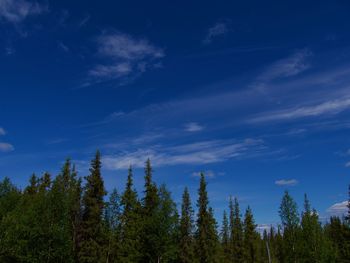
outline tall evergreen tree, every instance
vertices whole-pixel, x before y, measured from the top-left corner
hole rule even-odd
[[[244,262],[251,263],[257,262],[258,258],[258,243],[259,235],[256,231],[256,227],[251,208],[248,206],[245,213],[244,220]]]
[[[150,160],[151,159],[147,159],[145,167],[145,180],[143,204],[142,210],[143,210],[142,217],[143,215],[142,247],[143,260],[147,262],[157,262],[158,258],[157,244],[156,244],[159,233],[159,220],[158,216],[159,200],[158,189],[156,185],[152,179],[153,171]]]
[[[141,259],[141,245],[140,232],[142,231],[141,218],[141,205],[138,199],[137,193],[133,186],[133,177],[132,170],[131,166],[129,167],[127,181],[125,189],[121,197],[121,204],[122,208],[121,221],[120,247],[119,258],[120,262],[139,262]]]
[[[230,198],[229,206],[230,210],[230,230],[231,234],[230,236],[231,258],[232,262],[236,262],[238,263],[243,262],[244,258],[243,239],[243,228],[241,218],[240,210],[238,200],[239,199],[235,198],[233,203],[231,196]]]
[[[194,260],[194,249],[193,226],[193,212],[192,206],[190,197],[187,186],[183,192],[181,209],[180,230],[180,243],[179,248],[180,246],[179,257],[181,263],[192,263]]]
[[[91,162],[90,175],[86,177],[86,185],[84,191],[82,202],[83,207],[82,216],[82,237],[79,254],[79,262],[84,263],[93,263],[105,261],[105,255],[103,255],[103,247],[105,243],[105,236],[103,230],[103,225],[102,218],[104,206],[104,197],[106,194],[104,187],[104,183],[101,174],[101,161],[100,152],[97,150],[95,157]]]
[[[215,219],[213,218],[212,211],[208,206],[209,202],[206,187],[207,186],[203,172],[200,177],[200,184],[198,192],[199,197],[197,203],[198,211],[196,224],[197,228],[195,238],[196,236],[196,254],[197,260],[201,263],[211,263],[219,261],[218,248],[218,239],[216,231]]]
[[[222,226],[221,233],[220,233],[223,258],[222,257],[223,262],[230,262],[230,235],[229,224],[227,215],[226,210],[224,210],[223,215]]]
[[[105,234],[107,242],[104,248],[106,257],[106,263],[113,262],[118,262],[119,251],[120,223],[121,212],[120,209],[120,198],[116,188],[114,188],[109,196],[109,200],[105,205],[105,211],[104,226]]]
[[[283,228],[283,241],[285,254],[287,262],[296,262],[298,257],[297,252],[297,242],[299,222],[299,218],[297,210],[297,205],[293,198],[290,195],[288,191],[285,191],[280,207],[279,212]]]

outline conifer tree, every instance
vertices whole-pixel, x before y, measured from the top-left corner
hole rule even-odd
[[[194,249],[193,226],[193,212],[192,206],[190,197],[187,186],[183,192],[181,209],[180,230],[180,248],[179,257],[181,263],[192,263],[194,260]]]
[[[171,199],[171,195],[164,184],[162,184],[159,189],[159,205],[157,217],[154,219],[157,220],[158,218],[158,235],[155,241],[156,246],[155,248],[158,256],[156,262],[174,262],[178,259],[178,255],[179,249],[178,250],[179,236],[179,218],[175,202]]]
[[[250,263],[254,263],[258,260],[257,243],[258,243],[259,235],[256,231],[256,227],[253,216],[251,208],[248,206],[245,213],[244,220],[244,262]]]
[[[142,246],[143,260],[147,262],[156,262],[158,258],[157,244],[156,244],[159,232],[159,226],[158,224],[159,220],[158,216],[159,200],[158,190],[156,185],[152,179],[153,168],[152,170],[150,159],[147,159],[145,167],[145,179],[143,205],[142,209],[143,211],[142,215],[143,217]]]
[[[230,199],[229,205],[230,211],[230,231],[231,233],[230,238],[231,256],[232,262],[236,262],[238,263],[243,262],[244,258],[243,241],[243,229],[240,212],[239,205],[237,198],[234,198],[234,202],[233,203],[231,196]]]
[[[220,235],[221,239],[221,243],[223,256],[223,262],[230,262],[230,235],[229,224],[227,214],[225,209],[223,213],[222,227]]]
[[[119,253],[120,221],[121,214],[120,207],[120,198],[116,188],[114,188],[111,193],[108,201],[105,205],[105,234],[107,237],[107,243],[105,247],[106,262],[117,262]]]
[[[120,262],[139,262],[141,258],[141,247],[140,232],[142,231],[141,218],[141,205],[137,197],[137,193],[133,187],[133,177],[132,170],[131,166],[129,167],[127,181],[125,189],[121,197],[122,212],[120,221],[121,221],[120,247],[119,258]]]
[[[286,190],[280,206],[279,213],[283,228],[283,241],[285,253],[286,258],[287,262],[296,262],[298,256],[297,253],[297,239],[299,223],[299,218],[297,210],[297,205],[293,198],[289,194]]]
[[[200,186],[198,192],[199,197],[197,203],[198,211],[196,224],[197,228],[195,238],[196,236],[196,254],[197,260],[201,263],[210,263],[219,261],[218,254],[218,239],[216,231],[215,219],[213,217],[212,210],[208,207],[209,202],[206,187],[207,186],[203,172],[200,177]]]
[[[100,262],[104,259],[103,251],[103,247],[105,243],[105,237],[103,231],[103,225],[102,218],[104,206],[104,197],[106,194],[103,181],[101,174],[101,161],[100,152],[97,150],[95,157],[91,162],[90,175],[86,177],[86,185],[84,191],[82,202],[83,207],[82,216],[82,236],[81,245],[79,253],[79,262],[84,263],[93,263]]]

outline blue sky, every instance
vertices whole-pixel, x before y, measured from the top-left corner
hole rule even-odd
[[[128,165],[134,165],[136,186],[141,191],[143,182],[143,164],[147,157],[151,158],[155,171],[154,178],[159,183],[165,182],[178,202],[185,185],[189,186],[194,202],[198,184],[198,171],[207,173],[209,196],[219,219],[230,195],[239,197],[243,210],[250,203],[258,224],[278,223],[278,206],[284,190],[288,189],[301,206],[304,192],[308,193],[310,200],[323,218],[344,211],[347,187],[350,180],[350,110],[350,53],[349,18],[350,4],[346,1],[217,1],[177,1],[173,3],[161,1],[62,1],[0,0],[0,178],[9,177],[19,186],[25,185],[32,171],[40,174],[47,170],[56,175],[65,158],[70,157],[76,163],[82,177],[87,174],[89,162],[97,148],[103,153],[103,172],[107,189],[123,189]]]

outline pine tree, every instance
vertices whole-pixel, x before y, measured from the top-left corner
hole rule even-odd
[[[183,192],[182,201],[181,211],[180,228],[180,248],[179,257],[181,263],[192,263],[194,260],[194,249],[193,226],[193,213],[190,197],[187,186]]]
[[[157,262],[175,262],[178,258],[179,228],[179,218],[175,202],[171,198],[171,193],[167,190],[164,184],[159,187],[159,205],[157,217],[154,219],[157,220],[158,218],[158,229],[157,233],[158,235],[155,240],[157,256]]]
[[[221,242],[223,257],[223,262],[230,262],[230,241],[229,224],[227,214],[225,209],[223,213],[222,227],[220,235],[221,237]]]
[[[117,262],[119,253],[120,221],[121,214],[120,207],[120,198],[118,193],[116,189],[114,188],[111,193],[109,197],[109,201],[105,204],[105,234],[107,237],[107,243],[105,247],[106,262]]]
[[[229,206],[230,210],[230,230],[231,234],[230,236],[231,258],[232,262],[236,262],[238,263],[243,262],[244,258],[243,241],[243,227],[242,225],[240,212],[239,205],[237,198],[234,198],[234,202],[233,203],[231,196],[230,198]]]
[[[101,262],[103,259],[103,247],[105,243],[105,237],[103,233],[103,225],[102,218],[104,206],[104,197],[106,194],[102,177],[101,176],[101,160],[100,153],[98,150],[96,153],[95,159],[91,161],[90,175],[86,177],[86,185],[84,191],[82,202],[83,207],[82,216],[82,233],[79,255],[79,262],[84,263],[92,263]]]
[[[157,244],[156,244],[159,232],[158,223],[159,218],[158,217],[159,199],[158,190],[156,184],[152,181],[153,170],[151,164],[150,159],[147,159],[145,167],[145,174],[144,197],[142,201],[143,206],[142,209],[143,228],[142,233],[142,246],[143,260],[147,262],[157,262],[158,257]]]
[[[126,186],[121,198],[121,204],[122,208],[121,221],[120,247],[119,260],[126,263],[131,262],[139,262],[141,259],[141,245],[140,232],[142,231],[141,218],[141,205],[138,200],[137,193],[133,188],[133,178],[132,169],[130,166],[128,173],[127,181]]]
[[[284,246],[285,254],[287,262],[296,262],[298,257],[297,252],[297,242],[299,222],[299,218],[297,210],[297,204],[289,194],[286,190],[280,206],[279,213],[283,228],[283,237],[284,243],[283,241]]]
[[[256,227],[253,216],[252,211],[248,205],[248,207],[245,212],[244,221],[244,262],[250,263],[254,263],[258,260],[257,243],[258,243],[259,235],[256,231]]]
[[[198,211],[196,224],[197,228],[195,236],[196,240],[196,254],[197,260],[201,263],[211,263],[219,261],[218,254],[218,239],[216,231],[216,223],[213,217],[212,210],[208,206],[209,202],[207,194],[206,185],[207,185],[203,173],[201,173],[200,180],[200,186],[198,192],[199,197],[197,203]]]

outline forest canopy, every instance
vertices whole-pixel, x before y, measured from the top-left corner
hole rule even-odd
[[[191,197],[187,188],[184,188],[181,203],[178,208],[165,184],[159,186],[153,179],[153,169],[149,159],[145,162],[143,191],[140,197],[133,184],[133,169],[129,168],[124,190],[120,193],[115,189],[107,193],[101,171],[101,156],[98,150],[91,163],[89,175],[83,178],[79,176],[74,166],[68,158],[64,164],[59,174],[54,177],[47,172],[39,177],[34,174],[30,177],[28,185],[23,189],[19,189],[8,177],[0,181],[0,262],[78,262],[83,263],[108,262],[196,262],[200,263],[229,262],[339,262],[343,263],[350,262],[350,199],[348,205],[348,214],[343,218],[331,217],[327,223],[321,224],[318,213],[312,206],[306,194],[304,198],[304,206],[300,214],[296,203],[287,190],[283,196],[279,209],[281,224],[276,228],[272,227],[261,234],[257,230],[252,208],[248,206],[243,212],[237,198],[231,196],[219,226],[210,203],[205,175],[201,172],[197,197]]]

